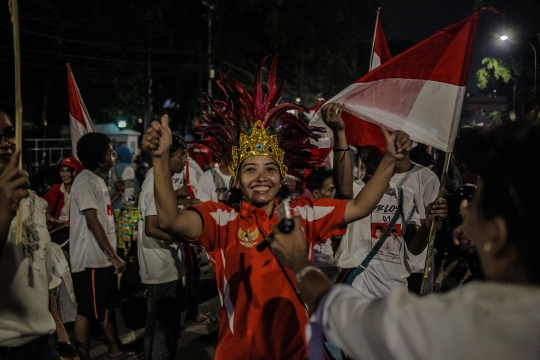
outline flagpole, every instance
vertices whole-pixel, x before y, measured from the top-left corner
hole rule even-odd
[[[22,106],[21,83],[20,43],[19,30],[18,0],[11,0],[11,5],[13,29],[14,51],[15,81],[15,121],[16,143],[16,148],[23,150],[22,149]],[[17,214],[17,231],[16,244],[22,243],[22,203],[21,201]],[[20,156],[18,165],[19,169],[22,169],[22,156]]]
[[[432,221],[430,228],[427,249],[426,261],[420,291],[420,295],[425,295],[427,291],[427,282],[431,266],[431,261],[433,257],[434,250],[434,246],[436,230],[436,222]],[[451,156],[451,152],[445,152],[445,158],[443,168],[438,196],[437,200],[443,198],[445,191],[445,186],[446,180],[448,173]],[[473,12],[480,12],[484,0],[476,0],[474,5]]]
[[[69,70],[70,75],[76,90],[82,109],[84,112],[93,131],[95,132],[95,128],[92,121],[88,111],[81,96],[80,91],[73,75],[72,69],[71,68],[70,63],[65,64]]]
[[[420,295],[425,295],[427,291],[427,282],[431,268],[432,263],[431,262],[434,252],[434,247],[436,231],[436,221],[432,221],[429,231],[428,240],[426,260],[423,275],[420,292]],[[445,185],[452,153],[446,151],[440,185],[437,200],[443,198],[445,193]],[[428,214],[425,215],[429,216]]]
[[[378,7],[377,12],[374,30],[374,33],[373,38],[371,51],[369,64],[369,68],[368,72],[370,72],[372,69],[372,65],[374,49],[376,38],[377,29],[377,25],[379,20],[379,16],[381,9],[381,7]]]

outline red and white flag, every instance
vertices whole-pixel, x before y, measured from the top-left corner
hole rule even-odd
[[[379,17],[377,15],[374,37],[372,54],[372,58],[370,66],[370,71],[371,71],[390,60],[391,56],[386,40],[385,36],[383,32]]]
[[[343,116],[347,129],[347,140],[351,144],[362,146],[365,136],[382,139],[380,130],[376,124],[380,124],[391,130],[402,130],[408,133],[412,139],[444,151],[452,151],[458,127],[479,15],[477,11],[471,16],[438,32],[429,38],[407,50],[364,76],[328,101],[332,103],[345,103]],[[309,125],[324,126],[319,111]],[[330,140],[317,143],[321,147],[330,147]],[[384,151],[384,140],[376,145]]]
[[[82,99],[70,66],[71,65],[67,64],[68,86],[69,109],[72,146],[72,152],[74,157],[79,160],[76,149],[77,142],[84,134],[95,131],[93,124]]]

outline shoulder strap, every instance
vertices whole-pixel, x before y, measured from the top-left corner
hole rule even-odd
[[[359,275],[368,267],[370,262],[375,256],[383,245],[401,214],[402,212],[403,194],[403,190],[401,186],[397,185],[398,193],[398,197],[399,201],[397,210],[387,227],[387,228],[370,252],[362,262],[360,266],[350,271],[344,281],[345,284],[351,285],[355,278]]]

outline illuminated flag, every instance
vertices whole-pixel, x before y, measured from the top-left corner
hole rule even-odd
[[[70,66],[68,62],[67,66],[68,82],[68,94],[69,104],[70,122],[72,146],[72,152],[74,157],[79,160],[76,149],[77,141],[85,134],[91,132],[95,132],[95,130],[90,117],[82,99]]]
[[[361,145],[366,135],[365,125],[366,121],[373,124],[381,124],[391,130],[402,130],[408,133],[412,139],[444,151],[452,151],[460,117],[475,36],[478,23],[479,11],[471,16],[438,32],[432,36],[390,60],[361,78],[328,101],[332,103],[344,103],[343,119],[347,127],[347,139],[350,144]],[[324,126],[319,111],[309,125]],[[317,144],[321,147],[328,147],[330,143],[327,139]],[[372,125],[373,135],[380,134],[380,129]],[[383,151],[384,143],[376,145]]]
[[[382,28],[378,14],[377,15],[376,24],[375,28],[373,44],[372,49],[372,57],[371,62],[370,71],[373,70],[386,62],[391,59],[391,55]]]

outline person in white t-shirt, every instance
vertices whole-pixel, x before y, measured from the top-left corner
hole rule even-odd
[[[471,205],[464,199],[459,212],[463,215],[463,224],[453,232],[456,244],[468,245],[478,256],[486,281],[471,282],[443,294],[432,294],[421,297],[408,294],[405,289],[396,289],[385,299],[371,300],[347,286],[331,284],[310,262],[306,255],[308,250],[298,220],[292,234],[283,234],[275,226],[271,246],[278,259],[295,273],[300,293],[312,311],[310,344],[317,345],[321,331],[330,340],[356,359],[432,359],[445,360],[468,359],[491,359],[540,360],[540,263],[538,259],[540,243],[536,228],[530,225],[539,218],[540,189],[535,176],[524,176],[523,169],[533,167],[540,156],[540,149],[537,144],[540,134],[540,126],[517,122],[508,122],[491,130],[486,136],[478,133],[475,146],[481,157],[467,165],[480,176],[477,191]],[[315,346],[310,355],[324,355]]]
[[[198,197],[202,202],[210,200],[217,202],[227,200],[230,186],[230,181],[232,177],[227,165],[220,165],[220,166],[207,171],[199,177],[198,192]]]
[[[440,185],[440,181],[434,172],[428,168],[411,161],[408,153],[398,164],[396,171],[391,180],[395,185],[405,186],[413,190],[415,194],[416,204],[418,208],[417,210],[423,223],[426,217],[426,210],[437,198]]]
[[[313,248],[314,260],[314,264],[323,271],[328,278],[335,281],[340,272],[334,260],[334,254],[340,243],[342,237],[334,237],[320,243],[315,244]],[[317,199],[324,198],[334,198],[335,194],[335,188],[333,178],[333,170],[322,166],[315,169],[306,177],[306,186],[312,196]]]
[[[427,243],[427,234],[433,215],[428,218],[422,227],[415,203],[415,197],[413,191],[406,187],[402,187],[403,193],[402,214],[398,218],[394,227],[396,239],[391,235],[386,239],[384,245],[375,255],[365,270],[353,279],[350,269],[359,267],[382,235],[399,208],[398,192],[395,184],[391,183],[378,204],[370,215],[349,225],[335,256],[337,266],[344,268],[337,281],[345,281],[369,298],[378,298],[386,296],[394,287],[407,287],[407,279],[413,271],[421,271],[423,264],[417,260],[425,250]],[[325,109],[325,122],[332,129],[334,138],[334,180],[338,197],[347,198],[353,198],[362,190],[365,184],[360,180],[353,182],[353,174],[349,158],[349,151],[338,151],[348,148],[345,132],[345,125],[341,117],[342,108],[330,103]],[[384,155],[371,150],[364,162],[366,167],[365,181],[370,181]],[[440,219],[446,217],[446,204],[442,201],[440,205],[434,206],[433,213],[438,215]],[[398,238],[403,238],[406,246],[401,246]]]
[[[154,197],[154,176],[153,172],[145,178],[139,200],[139,210],[141,217],[138,224],[139,232],[138,253],[140,273],[142,283],[147,284],[148,291],[147,296],[148,311],[146,319],[144,345],[146,359],[174,359],[177,347],[181,321],[182,278],[185,273],[185,266],[183,258],[182,245],[172,236],[160,229]],[[180,136],[174,135],[168,158],[171,175],[171,179],[176,174],[181,173],[186,164],[186,149],[184,141]]]
[[[135,173],[135,169],[131,166],[133,158],[133,150],[126,145],[122,145],[116,149],[117,157],[114,167],[110,170],[109,179],[109,190],[112,197],[115,193],[114,185],[115,179],[122,181],[125,186],[124,196],[128,199],[134,199],[138,197],[140,192],[140,185]],[[117,201],[112,203],[113,206],[113,210],[121,209],[124,204],[122,197],[120,197]]]
[[[121,182],[116,182],[116,194],[111,198],[106,184],[102,177],[115,163],[116,154],[112,147],[110,139],[103,133],[88,133],[81,137],[77,144],[77,154],[85,169],[76,178],[71,188],[70,221],[70,254],[71,268],[75,278],[75,292],[78,308],[75,324],[76,343],[81,360],[89,359],[90,327],[90,319],[97,319],[101,324],[109,344],[108,358],[112,358],[124,354],[120,349],[115,320],[114,308],[119,305],[118,282],[117,274],[123,272],[126,264],[116,253],[117,243],[113,212],[111,203],[117,200],[122,195],[124,188]]]
[[[399,163],[395,173],[390,181],[398,185],[405,186],[413,190],[415,194],[415,200],[421,223],[425,221],[429,207],[433,205],[437,199],[440,185],[440,181],[434,172],[428,168],[411,161],[408,153]],[[414,274],[409,285],[409,289],[414,292],[419,293],[422,280],[423,274]],[[427,292],[432,292],[434,281],[434,272],[430,270],[430,275],[428,279],[427,288]],[[419,262],[425,265],[425,253],[422,258],[418,259]],[[438,223],[436,227],[440,228],[441,223]],[[433,258],[430,264],[434,264]]]
[[[51,267],[50,237],[46,225],[45,214],[47,203],[30,190],[30,184],[27,171],[19,170],[17,165],[21,154],[20,150],[15,151],[15,131],[10,119],[13,115],[13,110],[8,108],[4,111],[4,104],[0,103],[0,359],[58,359],[52,336],[55,330],[55,323],[49,311],[48,287]],[[22,242],[17,243],[17,221],[15,217],[20,203],[22,207]]]

